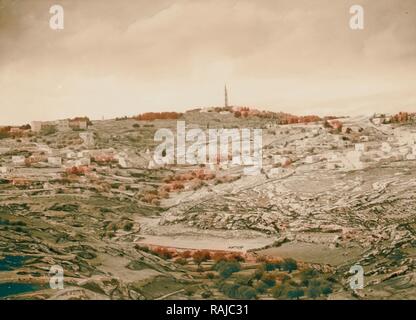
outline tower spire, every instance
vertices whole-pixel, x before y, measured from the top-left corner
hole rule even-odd
[[[228,95],[227,86],[225,83],[225,91],[224,89],[225,97],[225,107],[228,107]]]

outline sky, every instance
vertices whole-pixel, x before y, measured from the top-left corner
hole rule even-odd
[[[130,116],[145,112],[164,111],[183,111],[197,107],[218,106],[224,103],[224,83],[229,87],[229,104],[297,114],[338,115],[354,115],[381,112],[416,111],[416,1],[411,0],[128,0],[0,0],[0,124],[21,124],[36,120],[51,120],[84,115],[96,119]],[[49,27],[50,7],[59,3],[64,9],[64,30],[53,30]],[[364,9],[364,30],[352,30],[349,25],[351,5],[360,4]]]

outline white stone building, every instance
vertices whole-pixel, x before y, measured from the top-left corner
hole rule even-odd
[[[62,158],[60,157],[48,157],[48,164],[55,167],[59,167],[62,166]]]
[[[15,165],[24,165],[25,163],[25,157],[23,156],[12,156],[12,163]]]
[[[381,151],[387,154],[391,153],[392,149],[391,145],[389,143],[385,142],[383,142],[381,146]]]
[[[369,149],[368,148],[365,144],[361,143],[357,144],[355,144],[355,151],[360,152],[365,152]]]
[[[12,170],[8,167],[3,166],[1,167],[0,168],[0,174],[6,174],[10,172]]]

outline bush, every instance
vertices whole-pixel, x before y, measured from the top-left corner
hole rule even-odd
[[[241,299],[250,300],[256,298],[256,292],[252,287],[246,286],[242,286],[237,289],[237,298]]]
[[[306,294],[303,289],[298,287],[297,288],[297,284],[293,282],[292,284],[283,284],[279,286],[274,287],[272,290],[272,294],[275,299],[282,299],[286,298],[291,299],[298,299]]]
[[[316,287],[312,286],[308,288],[307,292],[307,296],[310,298],[315,299],[319,297],[321,292],[320,291],[319,287]]]
[[[281,286],[277,286],[272,289],[272,296],[276,299],[278,299],[284,297],[286,295],[287,289],[285,285],[279,285]]]
[[[168,119],[175,120],[179,118],[182,114],[181,113],[171,112],[147,112],[149,113],[144,113],[134,117],[136,120],[149,121],[157,120],[159,119],[164,120]]]
[[[311,287],[320,287],[321,285],[321,281],[318,279],[312,279],[308,282],[308,286]]]
[[[73,212],[78,212],[79,208],[79,205],[77,204],[60,204],[56,203],[47,210],[56,211]]]
[[[287,297],[290,299],[298,299],[303,296],[304,296],[304,290],[299,288],[295,288],[297,289],[289,290],[287,293]]]
[[[320,296],[321,294],[326,295],[332,293],[332,289],[331,285],[327,280],[321,279],[313,279],[309,281],[307,294],[310,298],[314,299]]]
[[[172,251],[171,253],[168,249],[162,248],[157,248],[159,249],[155,249],[154,252],[156,255],[164,259],[171,259],[173,256]]]
[[[265,262],[264,267],[266,271],[273,271],[277,269],[281,269],[282,267],[282,263],[280,262]]]
[[[288,274],[285,274],[281,275],[278,277],[281,282],[284,283],[289,280],[291,279],[291,275],[290,277]]]
[[[196,289],[192,288],[189,287],[185,289],[185,293],[187,296],[191,296],[194,295],[195,291],[195,290]]]
[[[142,201],[146,203],[154,203],[154,202],[159,200],[158,196],[152,193],[148,192],[149,193],[144,194],[142,198]]]
[[[175,260],[176,263],[181,265],[185,265],[189,262],[185,259],[183,258],[179,258]]]
[[[249,275],[238,275],[236,278],[235,282],[241,285],[253,286],[253,277]]]
[[[262,277],[261,281],[265,283],[268,287],[272,287],[276,285],[276,281],[274,277],[272,275],[268,275],[266,274]]]
[[[245,258],[240,254],[238,253],[234,253],[231,255],[231,259],[235,260],[239,262],[245,262]]]
[[[177,190],[181,190],[185,188],[183,187],[185,187],[183,183],[178,181],[174,181],[171,185],[171,190],[175,191]]]
[[[191,257],[191,252],[187,250],[187,251],[182,252],[181,255],[182,257],[186,259]]]
[[[256,297],[256,292],[252,287],[243,285],[244,286],[241,286],[237,284],[230,284],[226,283],[221,285],[220,290],[222,292],[229,297],[235,299],[243,299],[248,300],[255,299]]]
[[[239,262],[235,261],[219,261],[214,267],[215,270],[218,271],[220,276],[225,279],[231,276],[232,274],[241,270],[241,266]]]
[[[128,222],[123,226],[123,230],[126,231],[130,231],[132,230],[134,225],[133,224],[132,222]]]
[[[222,252],[217,252],[215,253],[214,253],[213,257],[212,257],[215,262],[217,263],[221,261],[226,261],[227,259],[226,254]]]
[[[302,272],[300,276],[301,281],[302,285],[307,286],[305,287],[309,286],[309,281],[310,283],[311,278],[313,278],[319,275],[319,273],[317,270],[313,269],[309,269],[302,271]]]
[[[260,256],[256,257],[256,262],[258,263],[262,263],[267,261],[267,260],[265,256]]]
[[[254,274],[254,278],[258,280],[259,280],[263,277],[264,273],[264,269],[261,267],[259,268],[257,268]]]
[[[135,245],[134,249],[135,248],[137,250],[145,252],[150,252],[151,250],[146,246]]]
[[[226,283],[222,284],[220,288],[219,288],[221,292],[222,292],[227,296],[232,298],[236,298],[237,294],[237,289],[240,287],[236,284],[233,284]]]
[[[297,263],[294,259],[288,258],[289,259],[285,259],[282,264],[282,268],[290,273],[295,270],[297,270]]]
[[[328,295],[332,293],[333,291],[331,287],[329,286],[325,286],[321,288],[321,293],[325,295]]]
[[[261,294],[265,293],[265,291],[266,293],[269,287],[262,281],[258,281],[258,282],[255,287],[256,291]]]
[[[210,259],[211,257],[210,252],[206,250],[201,250],[203,251],[196,251],[193,255],[193,259],[196,264],[199,265],[203,262],[204,262]]]

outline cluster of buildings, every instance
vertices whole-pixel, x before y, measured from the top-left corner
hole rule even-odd
[[[372,123],[376,125],[379,125],[393,123],[405,123],[410,122],[415,123],[416,121],[416,113],[400,112],[394,115],[378,114],[376,113],[371,119]]]
[[[0,148],[0,154],[3,154],[0,166],[0,177],[7,178],[13,178],[23,176],[29,172],[37,173],[41,175],[43,171],[35,170],[45,168],[55,168],[54,172],[61,172],[76,168],[80,170],[87,168],[93,168],[102,169],[115,167],[124,168],[145,167],[151,158],[150,151],[144,154],[142,158],[135,156],[134,150],[116,150],[115,148],[97,149],[95,147],[94,133],[90,131],[83,131],[78,134],[84,143],[73,148],[54,149],[45,144],[30,142],[32,143],[21,143],[5,148]],[[46,126],[50,123],[46,121]],[[44,171],[48,173],[53,171]]]
[[[88,129],[88,122],[89,122],[87,118],[77,118],[73,119],[69,119],[50,121],[35,121],[31,122],[31,130],[34,132],[38,132],[42,131],[42,129],[50,127],[52,127],[59,131],[67,131],[75,129],[84,130]]]
[[[338,170],[348,171],[353,170],[360,170],[381,161],[405,161],[416,160],[416,133],[407,128],[391,130],[387,136],[375,130],[364,132],[359,128],[354,128],[354,133],[349,137],[348,127],[343,127],[339,134],[332,134],[320,128],[313,126],[300,126],[296,125],[284,128],[270,126],[269,130],[275,130],[277,141],[282,141],[264,150],[265,158],[263,162],[265,170],[269,176],[284,175],[294,167],[304,168],[304,170]]]

